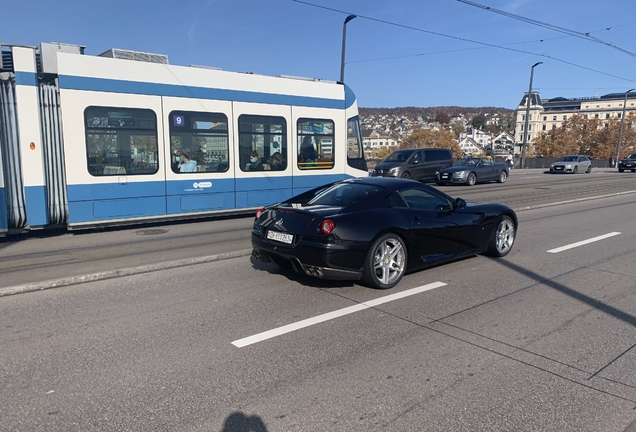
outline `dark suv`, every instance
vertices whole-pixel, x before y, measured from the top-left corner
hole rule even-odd
[[[618,170],[619,172],[623,172],[626,170],[631,170],[632,172],[636,172],[636,153],[634,153],[619,161],[618,166]]]
[[[377,164],[370,176],[386,177],[411,178],[415,180],[426,181],[433,181],[438,170],[452,165],[452,154],[449,149],[433,148],[418,148],[412,149],[398,150],[392,153],[382,162]]]

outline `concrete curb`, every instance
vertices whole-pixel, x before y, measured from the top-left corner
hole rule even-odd
[[[247,256],[251,255],[252,249],[245,249],[237,251],[195,258],[183,259],[116,270],[101,272],[85,275],[75,276],[40,282],[31,283],[3,288],[0,288],[0,297],[72,285],[120,277],[145,273],[190,265],[213,262],[228,259]]]

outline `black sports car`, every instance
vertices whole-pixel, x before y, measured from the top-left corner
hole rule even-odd
[[[368,286],[385,289],[396,285],[406,272],[479,253],[502,257],[507,255],[513,245],[518,224],[515,212],[503,204],[474,204],[461,199],[454,199],[433,187],[411,180],[376,177],[369,177],[340,181],[311,190],[283,202],[271,205],[257,211],[252,233],[253,258],[275,263],[281,267],[314,277],[328,279],[361,280]]]

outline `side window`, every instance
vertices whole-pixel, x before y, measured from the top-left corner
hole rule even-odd
[[[422,158],[422,153],[421,151],[417,151],[415,152],[414,152],[410,160],[410,163],[413,164],[417,163],[421,163],[423,159]]]
[[[87,164],[88,172],[94,176],[155,174],[158,170],[158,154],[157,123],[154,111],[147,109],[140,109],[109,107],[88,107],[84,112],[86,139]]]
[[[408,207],[406,203],[402,197],[398,192],[394,192],[385,198],[385,201],[390,207],[395,208],[408,208]]]
[[[439,210],[449,205],[449,202],[444,198],[426,190],[417,188],[408,188],[400,191],[400,194],[407,203],[410,208],[418,210]]]
[[[437,150],[427,150],[425,151],[426,155],[426,160],[429,162],[434,162],[439,161],[439,157],[438,152]]]
[[[362,141],[359,118],[358,116],[349,119],[347,123],[347,157],[350,159],[360,159],[364,157],[362,145]]]
[[[227,117],[221,113],[211,113],[176,111],[172,111],[169,115],[171,166],[172,171],[176,173],[207,172],[226,172],[229,168],[229,142]]]
[[[239,126],[239,154],[240,170],[245,171],[280,170],[286,169],[288,157],[287,152],[287,128],[286,119],[282,117],[251,115],[241,115],[238,120]]]
[[[298,165],[299,169],[331,169],[334,165],[334,144],[335,140],[334,127],[334,122],[331,120],[325,120],[300,118],[297,122],[297,133],[298,141],[297,145]]]
[[[452,159],[452,157],[450,151],[446,150],[437,150],[437,153],[440,161],[451,161]]]

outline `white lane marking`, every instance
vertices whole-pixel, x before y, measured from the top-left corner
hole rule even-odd
[[[621,234],[620,232],[613,232],[607,234],[596,237],[568,245],[553,249],[546,251],[549,253],[557,253],[580,246],[601,240]]]
[[[240,348],[272,338],[333,319],[376,306],[430,290],[447,285],[446,283],[440,282],[435,282],[426,285],[358,304],[335,311],[293,323],[241,339],[232,342],[233,345]]]

